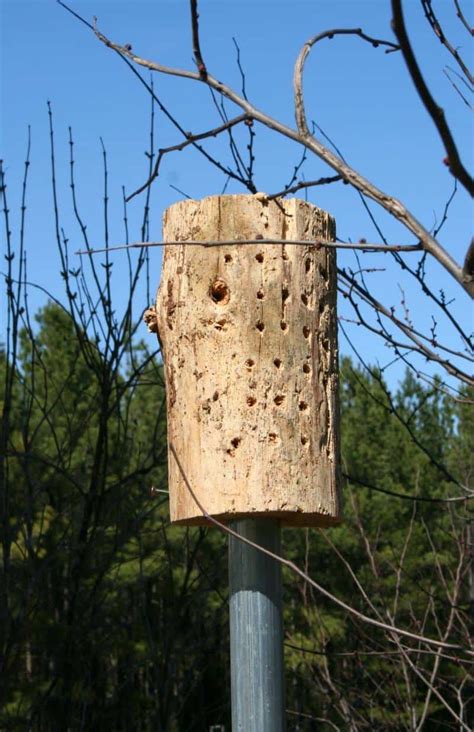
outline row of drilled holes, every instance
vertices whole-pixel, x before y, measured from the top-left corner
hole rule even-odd
[[[308,258],[305,262],[305,270],[307,274],[310,271],[312,266],[312,261]],[[260,263],[263,263],[264,259],[264,254],[260,252],[255,255],[255,259]],[[224,262],[229,263],[233,261],[232,254],[225,254],[224,258]],[[288,257],[283,257],[285,260]]]
[[[307,339],[309,338],[311,331],[308,326],[303,326],[302,331],[304,338]],[[259,320],[255,326],[259,332],[263,332],[265,328],[265,324]],[[285,332],[288,328],[288,323],[285,321],[280,321],[280,328]]]
[[[235,457],[235,451],[239,446],[242,441],[240,437],[234,437],[231,441],[231,447],[226,450],[227,454],[231,457]],[[279,439],[278,433],[272,432],[268,434],[269,442],[273,443],[277,443]],[[301,435],[300,439],[301,445],[307,445],[309,442],[309,438],[305,435]]]
[[[311,271],[313,263],[311,258],[307,257],[305,261],[305,272],[308,273]],[[264,259],[264,255],[261,251],[255,255],[256,262],[263,263]],[[232,258],[230,254],[224,256],[225,262],[231,262]],[[287,255],[282,258],[286,259]]]
[[[256,362],[250,358],[246,360],[245,364],[249,370],[252,369]],[[282,362],[280,358],[276,357],[273,361],[274,366],[278,369],[282,367]],[[310,373],[311,369],[310,365],[304,362],[302,369],[304,373]]]
[[[282,405],[285,399],[285,395],[281,394],[275,395],[274,402],[276,406]],[[258,400],[254,396],[248,396],[246,401],[248,406],[254,406]],[[306,411],[308,408],[308,404],[303,401],[299,401],[298,407],[300,411]]]
[[[217,304],[226,304],[229,300],[229,294],[227,285],[223,280],[219,279],[212,284],[210,291],[210,298]],[[290,296],[289,292],[287,288],[282,288],[282,300],[284,304]],[[301,302],[307,307],[309,303],[309,298],[305,293],[301,293]],[[256,294],[257,299],[262,300],[265,298],[265,294],[263,290],[259,289]],[[324,308],[324,303],[321,303],[320,308],[320,313]]]
[[[306,274],[310,274],[313,264],[312,258],[307,257],[305,261],[305,270]],[[326,268],[319,264],[319,270],[322,277],[327,281],[327,272]],[[255,255],[255,258],[259,263],[263,263],[264,259],[264,254],[260,252]],[[225,255],[225,261],[229,262],[233,261],[231,255]],[[283,258],[287,260],[288,256],[285,251]]]
[[[282,289],[282,300],[284,304],[289,299],[290,295],[288,288],[284,287]],[[309,297],[304,293],[301,293],[301,299],[302,303],[307,307],[309,303]],[[264,290],[259,289],[257,293],[257,299],[263,300],[265,296]]]

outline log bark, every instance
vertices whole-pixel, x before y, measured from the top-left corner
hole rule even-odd
[[[175,448],[191,486],[209,514],[226,523],[237,518],[266,516],[281,520],[284,525],[327,526],[340,520],[338,372],[336,303],[336,250],[289,244],[245,244],[246,239],[267,238],[334,240],[335,223],[327,213],[300,199],[269,201],[261,194],[208,197],[200,201],[188,200],[175,204],[165,212],[163,239],[184,243],[166,246],[156,308],[159,331],[163,347],[167,390],[168,438]],[[170,520],[184,524],[207,523],[184,482],[171,452],[169,458]],[[236,244],[210,247],[186,246],[186,240],[210,241],[234,239]]]

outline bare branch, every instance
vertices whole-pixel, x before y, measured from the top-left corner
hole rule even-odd
[[[447,66],[443,71],[443,72],[454,89],[460,97],[466,106],[472,111],[473,107],[471,104],[461,91],[457,84],[453,80],[450,75],[451,69]]]
[[[359,28],[351,29],[332,29],[316,35],[307,41],[302,48],[295,63],[293,84],[294,82],[295,111],[297,126],[300,133],[303,137],[310,136],[310,132],[307,123],[304,105],[304,98],[302,80],[305,63],[308,56],[312,48],[319,42],[327,38],[331,40],[336,36],[345,36],[349,35],[356,36],[369,43],[374,47],[383,46],[387,47],[386,53],[400,50],[399,46],[391,42],[371,37],[367,35]]]
[[[360,297],[378,313],[385,316],[411,340],[417,350],[429,360],[440,364],[448,373],[470,385],[474,385],[474,377],[464,372],[442,357],[426,345],[423,341],[431,342],[429,338],[423,336],[398,319],[393,312],[389,310],[364,288],[351,276],[344,270],[339,269],[338,272],[341,278],[346,281],[349,286],[349,290],[341,290],[343,296],[348,298],[356,311],[361,323],[366,327],[376,333],[381,334],[378,330],[374,328],[364,320],[357,305],[354,301],[352,293],[355,291]],[[390,343],[398,348],[414,348],[406,344],[397,343],[387,332],[382,334]],[[454,355],[466,358],[465,354],[457,353]]]
[[[143,248],[167,246],[198,246],[206,248],[221,246],[238,245],[273,245],[277,244],[313,247],[317,249],[324,248],[335,248],[357,250],[365,252],[377,252],[384,253],[392,251],[401,252],[409,252],[420,251],[421,245],[388,245],[363,241],[358,243],[344,242],[329,242],[325,240],[298,240],[257,238],[244,240],[234,240],[196,241],[192,240],[155,242],[140,242],[110,247],[106,249],[90,249],[77,251],[76,255],[87,254],[94,254],[106,251],[114,251],[135,248]]]
[[[474,181],[465,168],[460,159],[458,151],[450,129],[446,121],[444,111],[435,101],[428,88],[424,79],[410,43],[406,29],[403,13],[401,0],[392,0],[392,9],[393,13],[392,28],[400,44],[400,48],[410,75],[420,98],[425,108],[429,114],[441,138],[447,154],[447,163],[451,172],[471,195],[474,195]]]
[[[291,185],[279,192],[268,196],[268,200],[275,200],[273,199],[284,197],[290,194],[298,192],[299,190],[322,185],[326,185],[335,182],[342,181],[342,175],[335,175],[337,176],[326,177],[322,177],[316,180],[308,181],[301,181],[295,185]]]
[[[357,484],[374,491],[402,499],[409,500],[415,502],[444,503],[465,502],[474,499],[474,493],[465,495],[446,498],[441,498],[404,494],[377,486],[372,485],[365,481],[357,478],[342,471],[342,474],[349,482]]]
[[[474,83],[474,77],[470,72],[456,48],[453,47],[446,37],[436,15],[432,6],[432,0],[421,0],[425,15],[433,31],[439,40],[454,58],[472,86]]]
[[[250,152],[251,143],[247,146],[249,153],[249,164],[246,165],[235,141],[231,127],[228,131],[229,147],[232,156],[237,170],[243,181],[246,180],[247,188],[251,192],[256,194],[257,190],[253,182],[253,158]],[[223,123],[228,122],[228,118],[224,103],[224,99],[220,95],[220,104],[214,90],[208,86],[213,102]],[[252,142],[254,134],[252,129],[253,127],[253,120],[248,118],[245,122],[250,134],[250,141]],[[227,185],[229,179],[228,177],[225,185]]]
[[[197,5],[197,0],[190,0],[192,31],[193,47],[194,59],[201,79],[205,81],[207,77],[207,71],[205,63],[204,63],[200,47],[199,30],[198,22],[199,16]]]
[[[198,141],[211,137],[215,137],[227,130],[240,123],[249,119],[247,114],[242,114],[219,126],[205,132],[194,135],[190,132],[185,133],[186,139],[182,142],[175,145],[159,149],[155,166],[151,175],[145,183],[126,198],[127,202],[148,188],[154,180],[158,177],[160,165],[163,158],[166,154],[176,151],[181,151],[190,145],[194,145]]]
[[[208,74],[206,78],[206,83],[221,94],[235,103],[251,117],[269,128],[306,147],[327,163],[358,190],[374,200],[411,231],[420,242],[425,250],[433,256],[472,297],[474,297],[474,281],[466,280],[461,269],[448,253],[429,233],[411,213],[396,199],[383,192],[342,161],[310,134],[302,134],[265,114],[230,88]],[[191,71],[169,67],[140,57],[132,52],[131,48],[114,43],[86,21],[80,18],[96,35],[98,39],[125,59],[156,72],[179,77],[200,81],[199,74]],[[66,6],[61,0],[56,0],[77,18],[77,13]],[[395,50],[395,44],[389,44]],[[373,39],[374,43],[381,42]]]
[[[454,4],[456,8],[456,13],[461,22],[465,27],[470,35],[472,36],[473,34],[473,30],[467,21],[464,15],[460,6],[459,0],[454,0]]]
[[[246,79],[244,70],[241,63],[240,52],[240,48],[237,41],[235,37],[231,37],[236,51],[236,58],[237,66],[239,70],[241,76],[242,86],[242,94],[245,99],[247,99],[246,88]]]
[[[320,593],[334,603],[365,623],[379,628],[397,636],[402,636],[438,648],[455,649],[461,651],[470,656],[474,656],[474,651],[467,650],[458,645],[436,640],[404,630],[369,617],[360,612],[335,596],[316,582],[293,562],[280,556],[242,536],[210,515],[197,497],[186,475],[173,443],[169,443],[169,448],[175,460],[182,478],[194,501],[207,521],[221,530],[266,555],[290,569],[316,589]]]

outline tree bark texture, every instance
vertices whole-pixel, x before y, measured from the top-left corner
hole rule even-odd
[[[245,244],[249,240],[265,238],[334,240],[334,219],[317,207],[298,199],[270,201],[260,194],[252,195],[211,196],[200,201],[188,200],[173,205],[165,212],[163,239],[184,242],[166,246],[156,308],[166,374],[169,441],[173,444],[193,491],[209,514],[226,523],[237,518],[266,516],[281,520],[284,525],[325,526],[337,523],[340,517],[338,375],[336,301],[336,249],[288,244]],[[171,520],[184,524],[206,524],[170,452],[169,457],[169,480]],[[186,246],[186,241],[236,240],[234,245]]]

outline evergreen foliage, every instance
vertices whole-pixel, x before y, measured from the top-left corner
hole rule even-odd
[[[162,366],[142,342],[115,361],[57,304],[49,304],[38,313],[36,329],[23,330],[16,368],[1,354],[3,409],[8,418],[2,546],[2,706],[0,728],[8,731],[98,730],[172,732],[207,730],[214,723],[230,729],[225,536],[213,529],[170,527],[167,508],[166,427]],[[345,519],[340,527],[326,531],[285,530],[283,552],[325,588],[360,612],[405,629],[462,646],[467,643],[469,560],[467,542],[468,510],[463,503],[432,500],[455,496],[471,477],[474,433],[470,405],[450,400],[438,389],[421,385],[408,373],[393,396],[377,370],[366,371],[343,359],[341,377]],[[288,727],[297,730],[311,730],[323,719],[327,729],[412,730],[422,717],[426,729],[458,728],[450,712],[420,677],[431,678],[447,703],[459,714],[458,695],[468,693],[468,668],[456,653],[426,654],[426,646],[369,626],[284,570]]]

